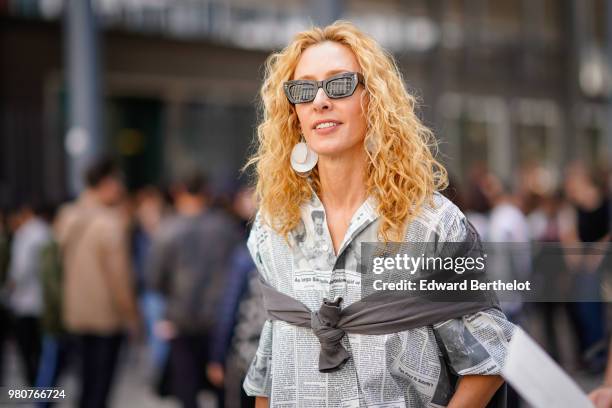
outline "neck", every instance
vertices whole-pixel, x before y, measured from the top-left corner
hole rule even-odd
[[[194,216],[198,215],[202,213],[205,205],[204,200],[198,197],[185,196],[177,200],[176,207],[178,213],[182,215],[189,216]]]
[[[100,206],[104,206],[108,205],[104,202],[103,198],[103,194],[98,190],[94,188],[87,188],[83,193],[83,197],[86,202],[90,205]]]
[[[18,228],[22,228],[24,226],[35,217],[34,216],[32,213],[26,213],[20,221]]]
[[[360,205],[367,197],[367,192],[365,180],[366,175],[367,157],[366,153],[360,149],[359,151],[351,155],[345,155],[338,157],[320,157],[318,164],[319,175],[321,186],[321,200],[326,207],[331,206],[335,208],[353,208]]]

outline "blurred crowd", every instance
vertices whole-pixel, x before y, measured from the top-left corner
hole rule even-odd
[[[130,344],[147,349],[151,388],[161,397],[176,398],[183,407],[198,407],[198,392],[206,388],[215,395],[218,406],[254,406],[254,401],[242,392],[242,380],[257,347],[259,334],[265,318],[259,299],[256,270],[246,246],[249,224],[256,210],[251,188],[238,182],[220,194],[212,194],[202,173],[189,171],[164,190],[151,185],[129,194],[125,190],[119,169],[111,159],[101,158],[91,165],[85,175],[86,188],[76,200],[56,208],[25,202],[0,212],[0,312],[3,323],[0,327],[0,369],[6,342],[12,339],[17,347],[25,384],[42,387],[56,386],[65,372],[78,372],[81,407],[106,407],[118,371],[121,349]],[[561,185],[556,190],[543,169],[526,166],[511,182],[498,178],[483,166],[475,165],[460,188],[453,184],[444,192],[462,209],[486,242],[602,242],[610,240],[610,205],[607,174],[593,172],[578,162],[567,166]],[[566,315],[574,338],[574,367],[595,374],[604,372],[609,342],[605,302],[541,303],[524,305],[520,300],[504,302],[503,309],[511,320],[522,325],[537,315],[547,351],[560,362],[558,314]],[[575,286],[599,292],[601,275],[595,273],[576,274]],[[0,384],[6,384],[0,371]]]
[[[547,352],[558,362],[569,368],[597,376],[605,371],[609,346],[610,315],[603,291],[610,283],[609,259],[586,252],[576,255],[572,249],[589,247],[583,243],[608,243],[610,239],[611,208],[608,173],[590,168],[585,164],[577,161],[566,166],[560,183],[556,183],[550,173],[536,165],[523,166],[512,180],[503,180],[480,165],[473,166],[462,189],[452,185],[445,192],[464,212],[486,243],[559,243],[558,248],[567,252],[562,259],[563,265],[554,265],[558,269],[546,271],[547,279],[570,278],[569,286],[578,301],[524,303],[519,299],[502,302],[502,308],[510,320],[529,330],[535,325]],[[537,254],[530,253],[525,263],[514,269],[514,278],[532,279],[536,272],[535,267]],[[561,342],[570,343],[573,348],[570,361],[562,357]],[[558,328],[561,320],[568,321],[570,339]],[[513,253],[508,259],[509,263],[521,263],[520,254]],[[504,268],[498,267],[488,271],[492,278]],[[513,396],[510,392],[508,406],[517,406],[512,401]],[[604,244],[604,255],[610,248]],[[522,248],[533,248],[532,244]]]
[[[78,405],[82,407],[107,407],[114,379],[121,368],[119,355],[124,345],[146,345],[153,389],[161,396],[173,396],[185,407],[198,407],[198,391],[208,388],[216,397],[218,406],[252,406],[255,402],[242,393],[241,382],[256,348],[264,317],[258,302],[255,268],[247,249],[248,221],[254,216],[255,206],[250,188],[237,184],[214,196],[209,192],[205,177],[197,171],[188,172],[165,190],[149,186],[127,195],[120,172],[113,160],[102,158],[91,165],[84,176],[87,187],[75,201],[53,209],[25,202],[0,214],[1,312],[4,324],[0,325],[0,359],[4,353],[6,340],[12,338],[17,347],[25,384],[41,387],[55,386],[66,371],[76,371],[80,388]]]

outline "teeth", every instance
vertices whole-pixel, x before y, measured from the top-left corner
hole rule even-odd
[[[333,122],[323,122],[325,123],[321,123],[316,126],[316,129],[320,129],[327,128],[335,126],[337,126],[337,123]]]

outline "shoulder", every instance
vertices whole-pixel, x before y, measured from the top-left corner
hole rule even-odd
[[[54,231],[59,242],[63,242],[67,237],[70,231],[78,220],[79,220],[81,215],[81,211],[78,205],[74,202],[64,203],[59,209],[53,226]]]
[[[51,238],[51,231],[50,226],[46,222],[41,219],[36,219],[34,223],[33,239],[38,242],[47,240]]]
[[[54,228],[62,229],[68,222],[74,218],[75,214],[76,207],[73,202],[68,202],[70,203],[65,203],[60,206],[56,215],[54,224]]]
[[[247,242],[247,246],[252,255],[259,251],[262,247],[264,243],[269,242],[271,235],[276,233],[264,222],[262,213],[258,211],[253,221],[250,233]]]
[[[83,221],[79,221],[81,230],[83,234],[96,236],[99,243],[104,246],[115,245],[120,241],[128,239],[129,233],[129,221],[125,214],[118,209],[108,208],[100,208],[92,211],[87,210],[81,215],[87,220]]]
[[[75,206],[74,202],[67,202],[59,206],[56,217],[56,220],[60,220],[71,215],[75,208]]]
[[[461,210],[453,203],[439,192],[435,192],[431,201],[424,204],[418,215],[410,224],[407,229],[407,235],[413,237],[409,240],[416,241],[427,241],[436,238],[441,241],[460,241],[466,232],[467,226],[467,219]]]
[[[179,216],[175,214],[168,214],[161,220],[160,224],[155,233],[154,239],[159,243],[170,243],[177,239],[181,233],[184,228],[185,221]]]
[[[274,265],[278,265],[283,264],[291,257],[287,241],[280,235],[267,223],[266,223],[262,214],[258,212],[254,219],[247,242],[248,249],[256,265],[262,274],[266,275],[265,271],[278,271]],[[272,277],[265,276],[267,279]]]
[[[238,223],[234,217],[233,217],[224,210],[215,208],[210,210],[205,213],[205,217],[202,218],[202,222],[206,223],[214,230],[220,230],[223,232],[231,232],[235,231],[238,226]]]
[[[526,219],[522,211],[517,207],[513,205],[507,204],[503,204],[493,209],[491,213],[491,218],[497,221],[501,221],[508,220],[517,221],[521,222]]]
[[[128,227],[129,223],[129,219],[127,215],[118,208],[110,208],[102,207],[90,211],[86,211],[84,215],[92,218],[92,224],[98,228],[110,230],[114,231],[121,230]]]

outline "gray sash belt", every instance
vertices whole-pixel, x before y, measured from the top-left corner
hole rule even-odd
[[[311,328],[320,343],[319,372],[332,372],[340,369],[350,356],[341,343],[342,337],[347,333],[375,335],[389,334],[433,324],[498,306],[496,299],[492,297],[484,297],[482,301],[456,302],[432,302],[419,297],[401,297],[387,291],[374,293],[342,309],[340,308],[341,298],[331,301],[325,298],[318,312],[313,312],[301,302],[273,288],[261,280],[263,303],[269,317],[274,320],[281,320],[296,326]]]

